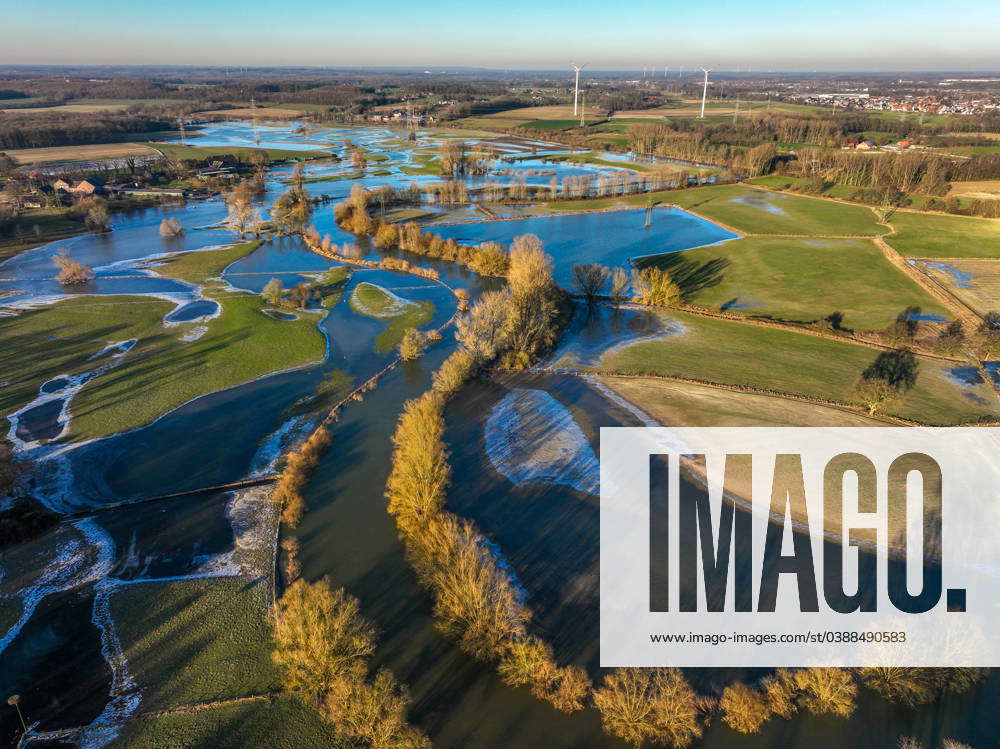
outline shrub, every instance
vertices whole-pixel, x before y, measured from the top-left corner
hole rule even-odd
[[[666,271],[651,266],[638,270],[633,270],[632,277],[632,285],[636,294],[635,301],[646,305],[673,306],[683,302],[683,295],[680,288]]]
[[[440,394],[430,391],[419,398],[406,402],[393,437],[394,450],[390,475],[387,484],[388,511],[397,518],[401,531],[405,534],[422,520],[438,512],[444,500],[444,491],[448,484],[450,472],[443,440],[444,422],[442,413],[443,401]]]
[[[84,264],[71,258],[65,250],[60,250],[53,258],[53,263],[60,269],[55,278],[61,285],[74,285],[86,283],[92,280],[95,276],[92,266]]]
[[[403,337],[398,347],[400,357],[405,361],[410,361],[418,359],[423,353],[428,343],[428,338],[426,334],[414,328],[408,328],[405,332]]]
[[[766,695],[740,682],[737,682],[726,687],[723,692],[720,703],[724,722],[737,732],[747,734],[757,733],[770,716],[771,712]]]
[[[451,354],[434,374],[433,379],[433,389],[445,395],[449,395],[457,390],[475,374],[476,366],[474,358],[469,351],[462,349]]]
[[[807,668],[795,672],[795,684],[801,694],[800,699],[805,708],[816,714],[829,713],[845,717],[854,712],[857,686],[852,675],[848,670],[840,668]]]
[[[333,439],[325,427],[318,427],[300,447],[287,455],[285,467],[278,479],[271,499],[282,507],[281,521],[291,527],[297,526],[305,512],[305,502],[301,492],[308,481],[308,477]]]
[[[168,218],[164,218],[161,222],[159,230],[160,235],[166,237],[178,237],[184,234],[184,228],[176,218],[172,217]]]
[[[364,659],[374,651],[374,626],[360,615],[358,601],[341,590],[332,591],[326,578],[315,583],[307,583],[300,579],[288,587],[275,606],[273,634],[275,645],[272,658],[281,671],[286,690],[307,696],[318,706],[337,679],[348,674],[355,678],[364,674]]]
[[[702,734],[702,728],[698,721],[700,702],[678,668],[618,668],[606,677],[601,687],[594,691],[594,702],[600,712],[605,731],[637,747],[647,741],[677,747],[686,747]]]

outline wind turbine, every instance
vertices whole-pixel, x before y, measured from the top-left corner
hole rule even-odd
[[[700,120],[704,118],[704,117],[707,94],[708,76],[712,69],[701,68],[704,74],[703,92],[703,96],[701,106]]]
[[[579,83],[580,71],[589,63],[585,63],[579,66],[572,64],[570,65],[575,72],[574,106],[573,112],[574,118],[578,113],[578,104],[577,106],[579,91]]]

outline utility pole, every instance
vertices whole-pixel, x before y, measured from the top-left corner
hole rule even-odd
[[[581,128],[585,127],[585,122],[586,102],[585,95],[584,95],[581,109],[580,114],[580,126]]]
[[[739,94],[737,94],[736,102],[735,107],[733,119],[733,123],[736,124],[738,116],[740,100],[739,99]]]

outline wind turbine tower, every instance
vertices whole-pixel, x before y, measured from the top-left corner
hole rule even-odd
[[[703,119],[704,117],[707,95],[708,76],[712,69],[701,68],[704,74],[703,92],[703,96],[701,106],[700,118]]]
[[[587,62],[582,65],[578,66],[574,64],[570,64],[575,73],[574,103],[573,115],[576,117],[578,113],[579,82],[580,71],[587,66]]]

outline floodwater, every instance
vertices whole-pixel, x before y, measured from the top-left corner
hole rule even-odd
[[[477,244],[488,241],[510,244],[518,235],[535,234],[543,242],[546,252],[554,259],[554,279],[565,288],[572,288],[572,265],[579,263],[597,263],[611,267],[628,267],[635,258],[671,253],[734,239],[736,235],[710,222],[674,207],[658,207],[653,210],[652,226],[646,226],[646,209],[640,209],[520,218],[501,221],[480,221],[432,227],[435,233],[465,244]]]
[[[403,554],[383,497],[395,421],[405,401],[427,390],[432,372],[455,347],[448,333],[422,359],[396,367],[362,403],[351,403],[333,429],[334,443],[307,489],[308,512],[299,530],[305,578],[329,577],[355,595],[381,632],[374,664],[388,666],[413,690],[413,718],[440,747],[483,746],[610,747],[623,745],[604,736],[594,709],[566,717],[521,690],[503,686],[493,666],[473,661],[434,629],[429,595],[418,586]],[[320,364],[274,375],[193,400],[141,429],[84,444],[43,460],[37,485],[49,506],[63,512],[219,484],[268,471],[278,452],[353,385],[381,369],[391,356],[376,344],[390,322],[355,314],[347,302],[356,283],[374,283],[408,300],[432,302],[434,327],[446,321],[455,307],[450,291],[423,279],[382,270],[356,270],[335,305],[315,317],[329,344]],[[510,562],[538,617],[534,627],[556,646],[559,658],[596,670],[596,498],[573,486],[587,486],[587,460],[568,484],[511,483],[495,469],[485,449],[485,421],[497,403],[517,388],[546,394],[530,402],[559,404],[561,418],[575,421],[574,445],[582,434],[595,454],[598,426],[639,423],[637,415],[575,376],[530,373],[513,380],[472,382],[447,410],[454,477],[448,507],[475,520]],[[165,294],[179,303],[172,318],[212,314],[196,288],[154,275],[163,255],[230,244],[235,236],[218,226],[225,216],[225,204],[214,199],[114,215],[112,233],[77,237],[20,254],[0,266],[1,291],[16,291],[5,303],[43,304],[66,293],[52,282],[52,256],[63,248],[98,271],[98,278],[77,293]],[[93,583],[46,595],[0,656],[0,694],[21,693],[25,712],[45,729],[89,723],[107,704],[111,676],[93,613]],[[892,747],[898,735],[958,738],[981,748],[994,742],[999,679],[993,677],[977,690],[916,711],[898,710],[865,693],[850,721],[801,715],[790,721],[771,720],[759,736],[739,737],[717,720],[697,746],[823,749]],[[733,235],[681,211],[662,208],[647,229],[643,210],[439,227],[464,241],[509,241],[519,233],[538,233],[553,256],[561,284],[576,261],[626,266],[630,259],[725,240]],[[113,553],[113,577],[126,580],[189,574],[233,547],[233,529],[224,510],[229,494],[216,492],[139,507],[108,510],[91,519]],[[428,175],[406,175],[402,167],[415,162],[413,149],[433,150],[435,141],[422,131],[416,148],[387,128],[333,128],[299,135],[292,125],[259,126],[261,146],[346,153],[346,139],[388,158],[369,167],[390,174],[363,178],[366,185],[439,179]],[[557,354],[584,364],[614,346],[647,336],[684,334],[666,317],[624,310],[576,317]],[[258,292],[272,276],[290,285],[336,265],[310,252],[294,237],[268,242],[224,271],[223,279],[234,288]],[[534,163],[546,143],[498,139],[501,153],[526,157],[515,164],[498,162],[496,169],[534,169],[540,185],[551,179],[546,169],[564,175],[594,172],[594,167]],[[446,283],[477,293],[498,284],[445,261],[418,258],[421,264],[438,269]],[[206,126],[202,145],[254,145],[253,133],[245,122]],[[355,241],[333,225],[331,206],[319,205],[313,223],[337,243]],[[21,421],[36,438],[52,428],[52,404]],[[730,678],[753,676],[736,671],[690,676],[706,694]],[[346,194],[356,179],[308,183],[311,194]],[[158,235],[159,222],[172,215],[188,229],[182,237],[167,240]],[[290,166],[272,170],[265,204],[284,189]],[[0,743],[17,734],[13,711],[0,711]],[[56,396],[73,382],[58,376],[43,386],[41,395]],[[309,165],[317,177],[349,166]],[[379,256],[364,240],[363,251]]]

